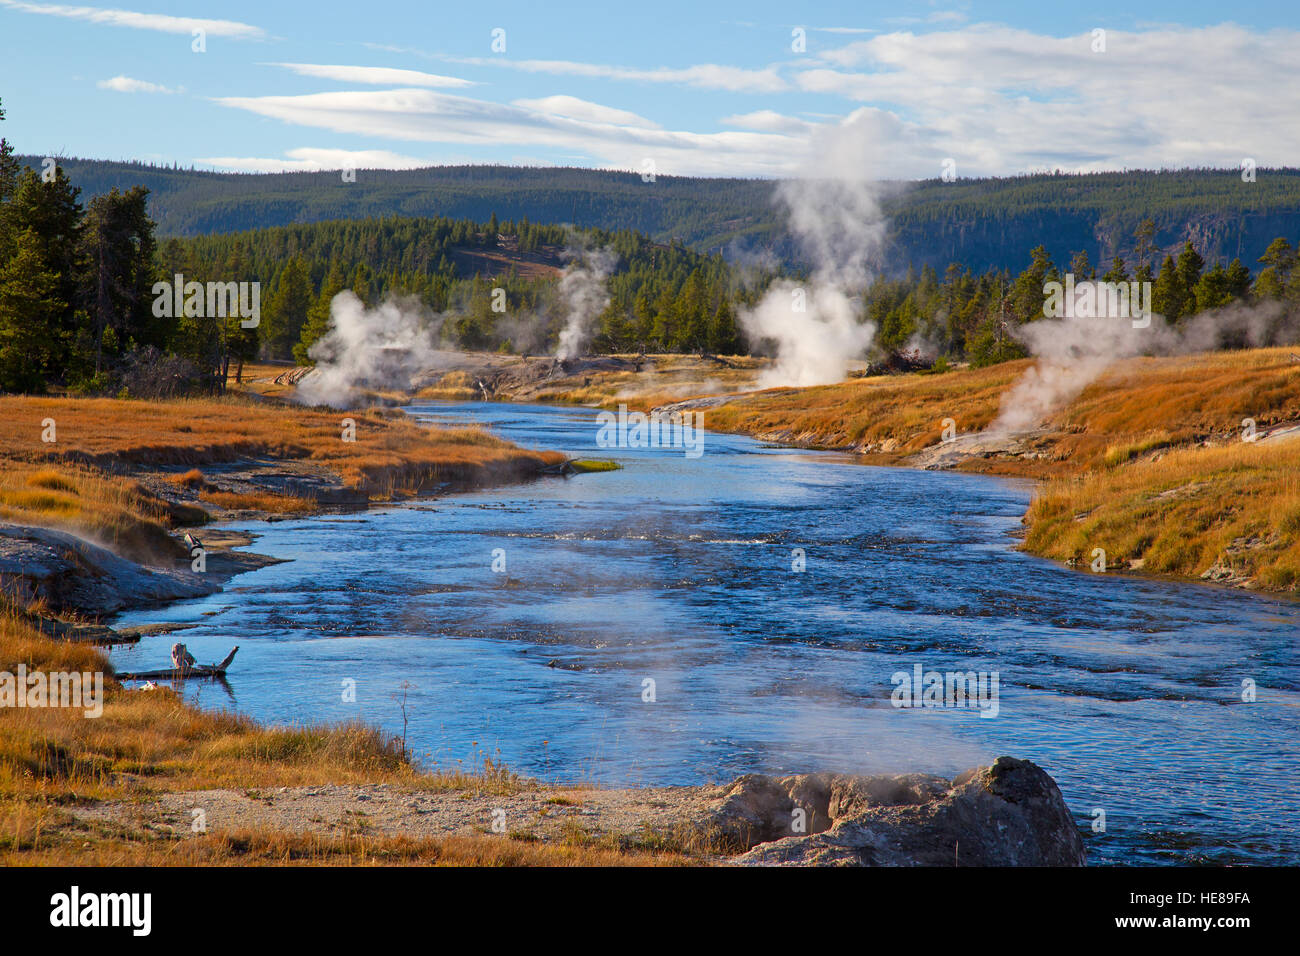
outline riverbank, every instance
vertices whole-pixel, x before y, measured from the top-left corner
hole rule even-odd
[[[130,689],[117,682],[101,649],[43,633],[39,621],[9,605],[0,607],[0,674],[101,673],[106,681],[97,717],[76,706],[6,706],[0,725],[0,865],[711,865],[719,863],[809,865],[1082,865],[1083,841],[1053,779],[1032,763],[1004,758],[950,780],[922,774],[867,777],[821,774],[777,778],[749,774],[726,786],[613,789],[549,785],[517,776],[486,757],[469,773],[424,773],[412,766],[402,740],[362,725],[266,727],[232,713],[201,711],[164,686]]]
[[[231,576],[275,560],[233,549],[250,544],[249,536],[201,530],[211,520],[311,514],[409,495],[528,479],[565,462],[561,453],[521,449],[478,429],[429,429],[382,410],[335,413],[240,398],[154,402],[102,399],[0,396],[0,415],[11,427],[0,461],[0,674],[102,674],[105,696],[102,717],[88,718],[78,708],[6,706],[0,726],[0,850],[7,863],[174,862],[172,850],[141,844],[137,837],[82,826],[65,809],[101,800],[136,801],[149,794],[190,787],[426,782],[391,737],[359,725],[269,728],[227,713],[207,713],[187,704],[172,689],[128,690],[116,681],[108,658],[95,645],[139,639],[95,623],[115,611],[213,593]],[[179,539],[186,528],[202,537],[203,567],[195,570],[191,549]],[[492,774],[465,778],[442,775],[435,785],[482,787]],[[226,846],[225,861],[236,862],[239,854]]]
[[[0,457],[0,582],[7,593],[24,601],[42,601],[50,611],[96,617],[130,606],[210,593],[232,574],[258,566],[258,557],[232,549],[249,542],[210,538],[203,542],[206,566],[196,572],[180,532],[219,520],[311,514],[327,510],[362,508],[375,501],[525,480],[564,464],[562,453],[518,448],[478,428],[441,429],[419,426],[397,411],[379,408],[336,412],[233,396],[220,399],[159,401],[0,396],[0,417],[14,426]]]

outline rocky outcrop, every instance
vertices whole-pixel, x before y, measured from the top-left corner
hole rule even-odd
[[[1047,773],[1031,762],[1003,756],[990,766],[971,770],[950,781],[932,775],[870,776],[815,774],[779,778],[751,774],[734,781],[717,802],[708,823],[723,842],[747,850],[729,861],[741,865],[960,866],[1079,866],[1085,864],[1082,839],[1057,785]]]
[[[1016,433],[991,431],[963,434],[927,447],[916,453],[906,460],[907,466],[931,470],[946,470],[955,468],[972,458],[1022,458],[1035,459],[1047,457],[1046,445],[1042,440],[1045,433],[1041,428],[1029,431]],[[894,449],[866,447],[858,450],[865,452],[878,451],[890,451]]]

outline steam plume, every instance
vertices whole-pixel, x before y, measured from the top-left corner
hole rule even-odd
[[[832,130],[820,132],[810,143],[810,158],[799,178],[779,184],[776,199],[785,207],[790,229],[813,270],[806,288],[785,280],[775,283],[755,308],[742,311],[740,321],[753,338],[774,340],[777,348],[775,363],[759,380],[760,387],[817,385],[841,380],[850,360],[862,354],[874,336],[874,325],[859,322],[860,298],[884,243],[885,220],[879,206],[877,186],[865,177],[881,135],[873,111],[859,110]]]
[[[316,363],[316,372],[303,378],[298,387],[298,398],[305,403],[348,407],[358,388],[409,389],[413,375],[437,362],[437,336],[442,320],[431,316],[415,297],[390,298],[374,309],[369,308],[350,290],[343,290],[331,300],[330,330],[310,349],[309,354]]]
[[[1082,317],[1038,320],[1022,326],[1016,334],[1038,360],[1003,397],[998,419],[989,427],[989,432],[1010,433],[1032,429],[1073,399],[1117,361],[1139,355],[1176,355],[1232,347],[1260,347],[1297,341],[1297,316],[1287,314],[1281,302],[1270,301],[1254,305],[1237,303],[1198,314],[1171,326],[1159,315],[1152,316],[1149,327],[1136,329],[1128,318],[1106,317]]]
[[[569,252],[565,254],[573,257],[563,272],[558,284],[558,292],[561,304],[565,311],[565,326],[560,332],[556,356],[563,361],[580,356],[588,343],[594,321],[608,305],[610,300],[605,283],[617,262],[617,255],[606,248],[583,252]]]

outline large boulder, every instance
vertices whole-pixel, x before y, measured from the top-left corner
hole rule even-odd
[[[746,851],[730,860],[743,865],[961,866],[1079,866],[1085,863],[1082,838],[1053,779],[1033,762],[1003,756],[989,766],[968,771],[949,781],[931,775],[871,776],[815,774],[779,778],[750,774],[735,781],[716,802],[707,825],[727,844]]]

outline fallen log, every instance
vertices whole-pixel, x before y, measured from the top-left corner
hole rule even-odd
[[[158,679],[175,680],[223,677],[239,649],[237,645],[224,660],[214,665],[194,665],[181,668],[169,668],[149,671],[120,673],[116,675],[119,680],[154,680]]]

